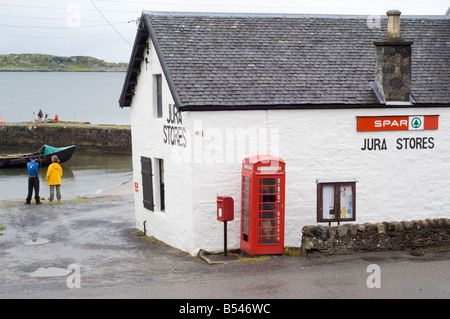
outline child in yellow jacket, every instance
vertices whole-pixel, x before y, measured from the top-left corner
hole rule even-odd
[[[47,183],[50,187],[50,194],[49,201],[52,202],[54,198],[54,193],[56,187],[56,195],[59,202],[61,199],[60,187],[61,185],[61,178],[63,174],[62,168],[61,167],[59,163],[60,162],[57,156],[55,155],[53,156],[52,157],[52,163],[48,168],[47,174],[46,177]]]

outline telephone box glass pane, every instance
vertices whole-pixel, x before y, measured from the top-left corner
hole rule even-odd
[[[249,238],[250,216],[249,210],[250,208],[250,178],[246,176],[242,176],[242,198],[241,202],[242,216],[241,222],[242,240],[247,241],[247,243]]]
[[[259,212],[258,216],[259,220],[258,227],[259,227],[258,234],[258,244],[275,244],[279,242],[280,226],[280,186],[280,178],[260,178],[259,187],[260,194],[259,199]]]
[[[244,176],[243,179],[243,191],[249,193],[249,190],[250,178],[246,176]]]
[[[277,179],[275,178],[265,178],[260,180],[260,183],[262,183],[262,185],[277,185]],[[279,183],[279,178],[278,181]]]
[[[260,219],[277,219],[279,215],[277,211],[267,212],[269,211],[261,211],[260,214]]]
[[[275,210],[277,209],[276,205],[277,206],[276,204],[262,204],[264,205],[260,205],[262,206],[262,210],[266,210],[264,211],[271,210]]]

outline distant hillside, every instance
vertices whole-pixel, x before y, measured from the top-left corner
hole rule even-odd
[[[0,55],[0,71],[98,71],[123,72],[127,71],[127,63],[112,63],[91,57],[85,56],[75,56],[67,57],[39,54],[7,54],[5,55]]]

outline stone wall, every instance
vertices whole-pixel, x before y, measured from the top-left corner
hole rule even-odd
[[[77,150],[96,151],[119,154],[131,155],[131,133],[130,126],[120,125],[96,125],[84,124],[62,123],[39,123],[31,122],[29,123],[22,123],[0,124],[0,147],[28,149],[32,151],[39,149],[42,145],[46,144],[57,147],[62,147],[70,145],[77,145]]]
[[[396,222],[369,223],[361,224],[346,224],[334,226],[325,226],[319,225],[309,226],[305,226],[302,231],[302,251],[307,254],[315,252],[327,255],[332,254],[343,254],[355,252],[396,250],[413,249],[450,245],[450,219],[446,218],[437,218],[433,219]]]

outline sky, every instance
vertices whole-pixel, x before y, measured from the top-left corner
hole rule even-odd
[[[38,0],[0,0],[0,54],[21,53],[35,53],[68,56],[82,55],[95,57],[110,62],[129,62],[136,31],[136,20],[140,17],[143,10],[154,11],[189,12],[221,12],[266,13],[321,14],[384,15],[390,9],[398,9],[405,15],[445,15],[450,5],[450,0],[307,0],[142,0]]]

